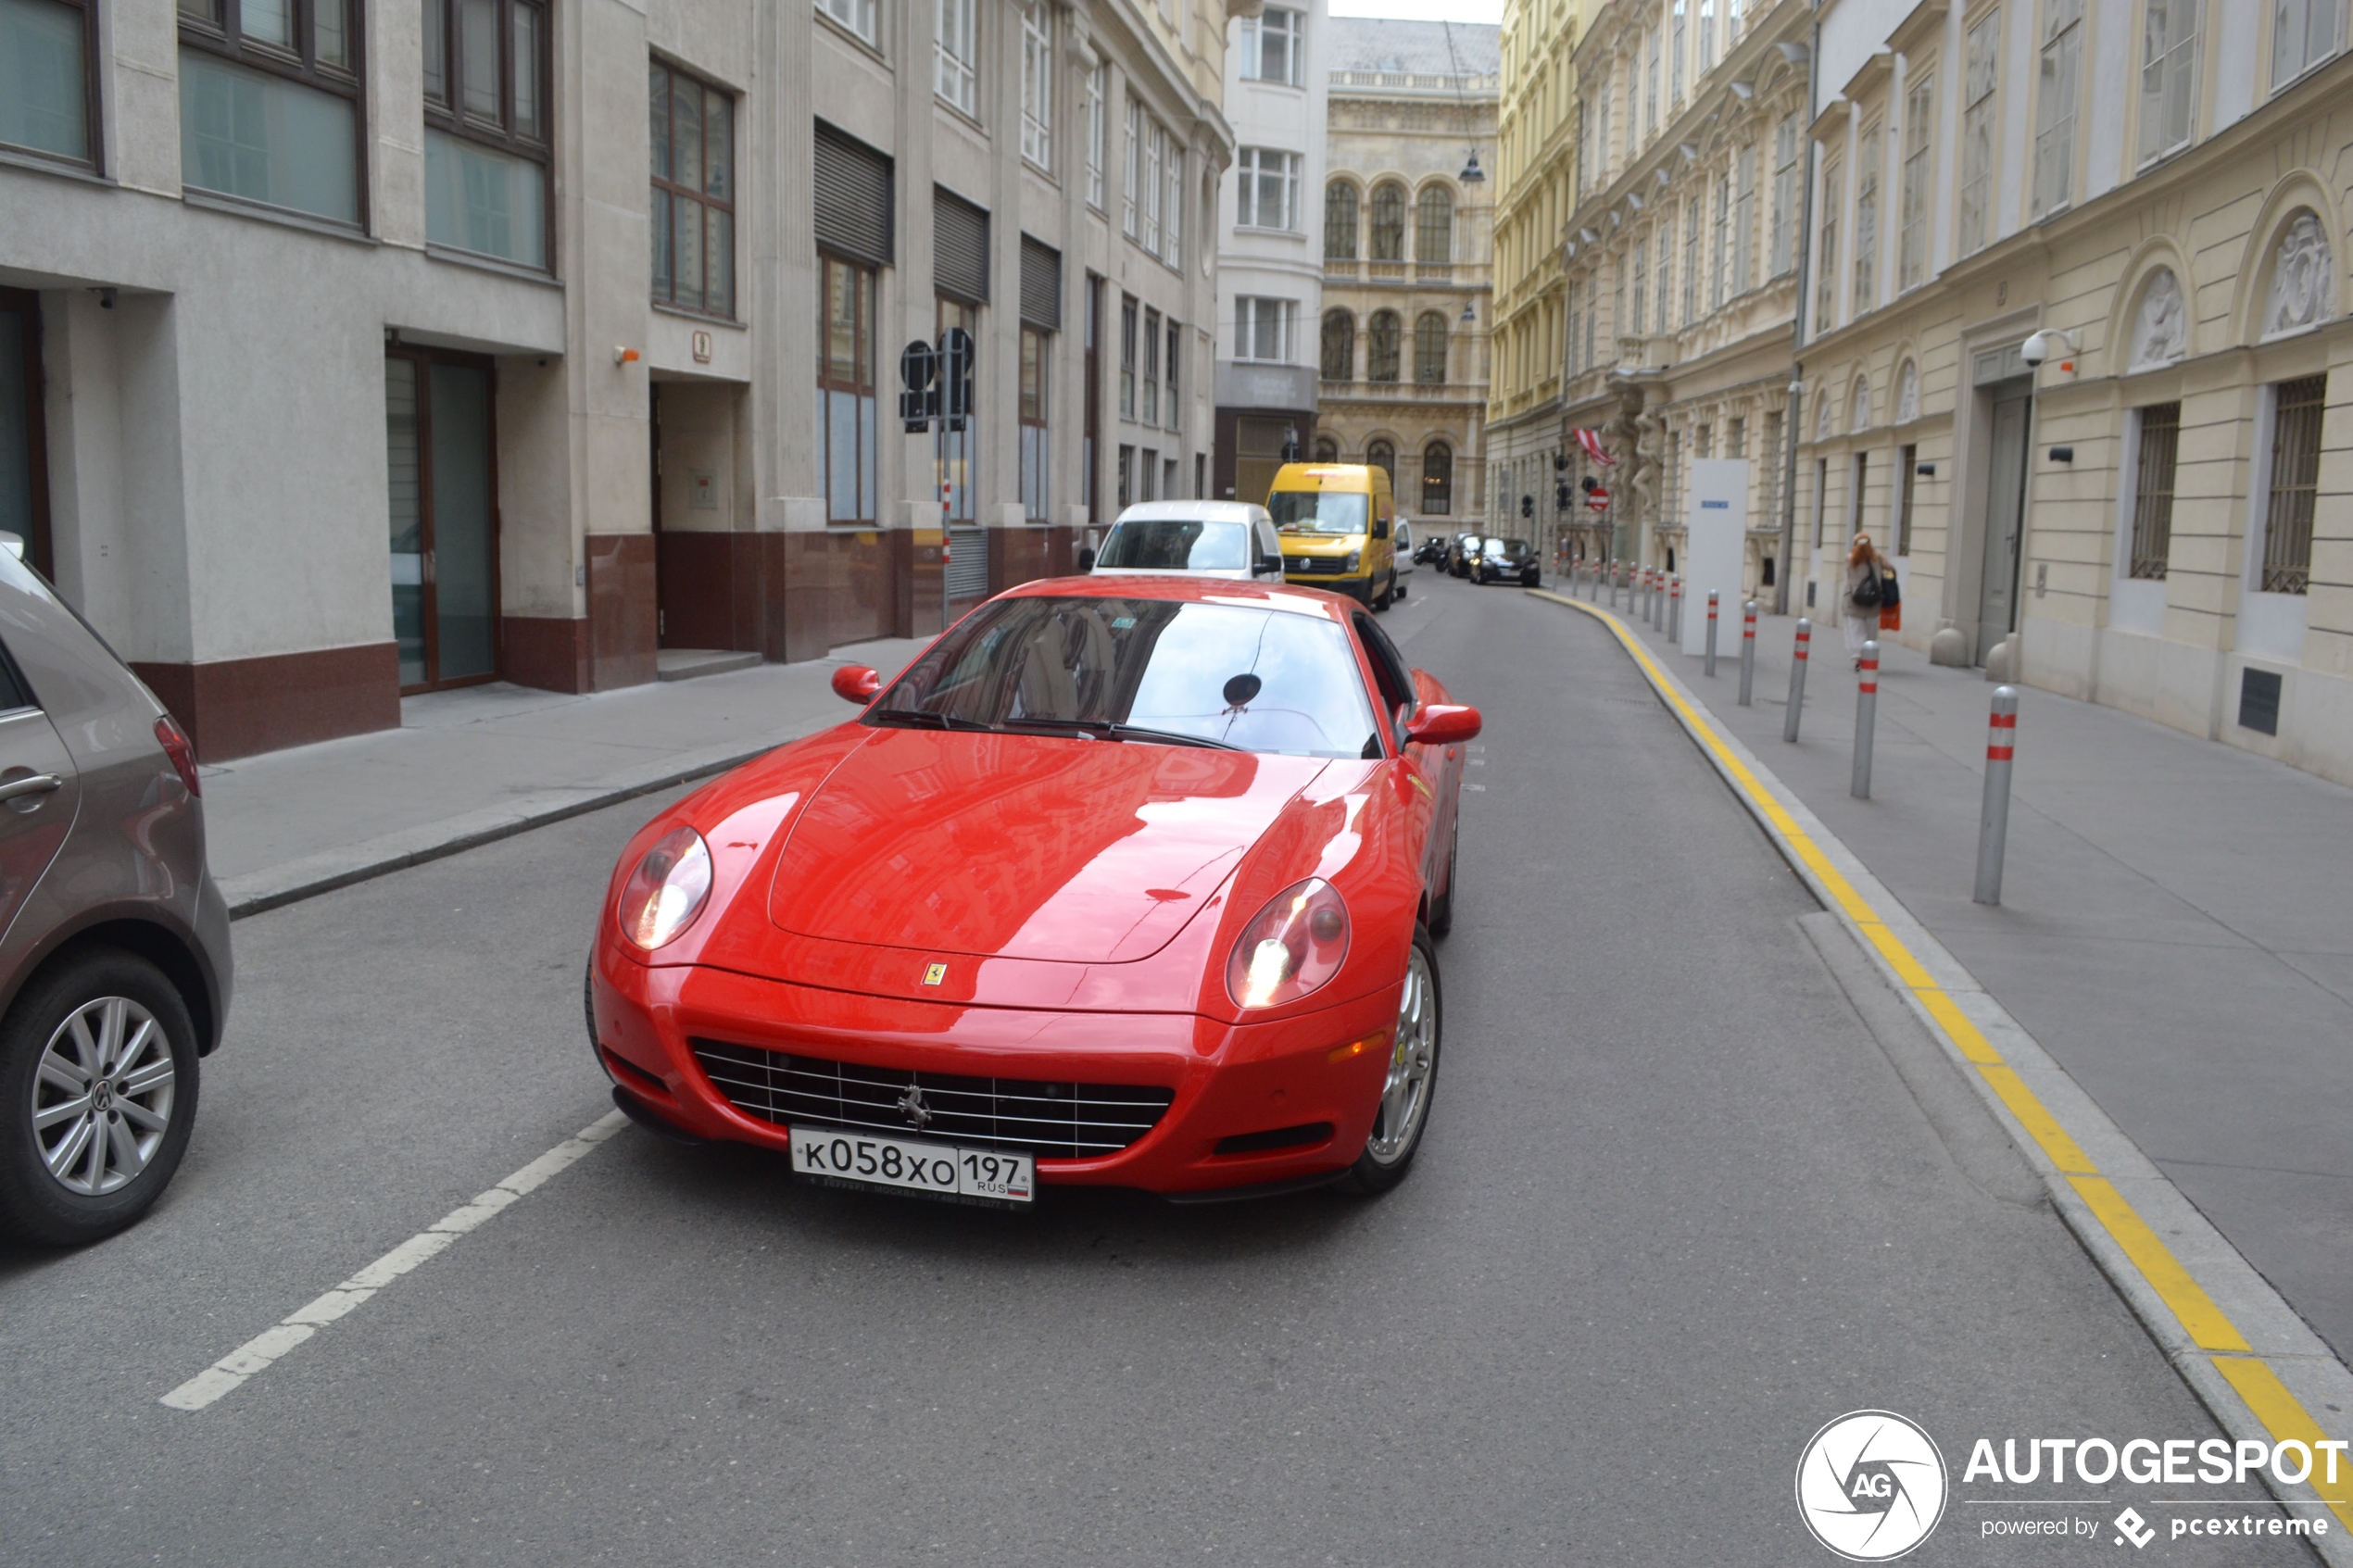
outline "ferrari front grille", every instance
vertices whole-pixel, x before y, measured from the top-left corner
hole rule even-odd
[[[1047,1159],[1097,1158],[1124,1149],[1151,1131],[1172,1102],[1172,1091],[1162,1087],[1000,1079],[874,1067],[697,1038],[689,1046],[715,1088],[746,1115],[782,1125],[827,1127],[891,1136],[933,1139],[963,1146],[1018,1150]]]

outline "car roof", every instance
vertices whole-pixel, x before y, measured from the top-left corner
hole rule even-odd
[[[1259,520],[1271,520],[1265,508],[1253,504],[1207,499],[1181,499],[1139,503],[1123,508],[1114,524],[1128,521],[1183,521],[1250,522]]]
[[[1345,625],[1356,600],[1318,589],[1190,575],[1135,575],[1098,572],[1090,575],[1038,579],[1007,590],[1000,598],[1037,596],[1101,597],[1114,596],[1258,607],[1323,618]]]

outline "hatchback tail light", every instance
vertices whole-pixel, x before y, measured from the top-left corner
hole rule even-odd
[[[157,719],[154,726],[154,733],[192,797],[200,797],[201,793],[198,771],[191,743],[177,723],[168,715]]]

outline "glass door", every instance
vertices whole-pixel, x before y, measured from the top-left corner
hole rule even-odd
[[[487,361],[398,350],[386,359],[389,548],[395,630],[403,691],[418,691],[494,678],[497,663],[497,508],[491,370]]]

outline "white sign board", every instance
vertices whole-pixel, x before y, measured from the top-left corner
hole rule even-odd
[[[1678,565],[1683,583],[1681,652],[1694,656],[1705,653],[1707,592],[1713,588],[1719,594],[1718,657],[1738,655],[1750,466],[1745,459],[1695,459],[1691,466],[1685,550]]]

